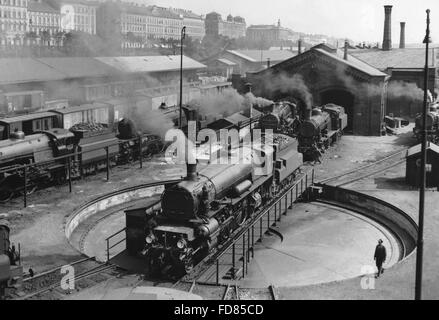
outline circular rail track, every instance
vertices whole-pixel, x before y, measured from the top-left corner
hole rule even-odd
[[[354,182],[374,175],[385,171],[395,166],[405,162],[405,158],[406,150],[402,150],[392,154],[384,158],[371,163],[337,175],[318,181],[318,183],[322,184],[326,184],[338,187],[346,185]]]

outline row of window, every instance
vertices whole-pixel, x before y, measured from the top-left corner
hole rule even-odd
[[[26,26],[24,25],[19,25],[3,23],[0,23],[1,32],[2,31],[22,31],[22,32],[26,31]]]
[[[142,16],[132,15],[123,15],[122,18],[123,21],[130,23],[141,23],[146,24],[146,17]]]
[[[6,8],[2,8],[4,9],[0,9],[0,17],[5,18],[9,18],[24,19],[26,18],[26,14],[25,10],[17,10],[13,9],[9,10]]]
[[[46,17],[38,16],[31,16],[31,18],[29,22],[30,25],[48,25],[55,26],[59,25],[60,21],[60,18],[55,16]]]
[[[180,26],[183,24],[182,20],[168,19],[152,17],[148,17],[148,24],[156,24]]]
[[[27,1],[25,0],[0,0],[0,4],[2,5],[6,5],[20,7],[27,7]]]
[[[86,13],[95,14],[95,8],[93,8],[82,6],[76,6],[74,9],[74,10],[76,14],[81,13]]]

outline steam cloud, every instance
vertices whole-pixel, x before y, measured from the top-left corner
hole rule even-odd
[[[204,95],[197,99],[192,100],[189,105],[196,108],[201,116],[213,115],[221,115],[225,117],[250,107],[250,104],[257,104],[263,107],[270,105],[274,102],[260,97],[255,97],[251,92],[243,96],[238,93],[235,89],[224,89],[221,93],[217,93]]]
[[[294,97],[299,98],[305,105],[307,110],[311,110],[313,105],[313,97],[304,81],[302,76],[299,74],[295,74],[291,76],[283,73],[277,75],[271,74],[267,77],[263,83],[264,89],[270,96],[282,94],[283,95],[290,95]]]

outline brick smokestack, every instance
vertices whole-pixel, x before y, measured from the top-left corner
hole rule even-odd
[[[391,26],[391,17],[392,7],[394,7],[390,5],[386,5],[385,7],[384,5],[385,11],[385,15],[384,32],[382,48],[385,51],[390,51],[392,48]]]
[[[404,49],[405,47],[405,28],[406,22],[400,22],[401,29],[400,32],[400,43],[399,47],[400,49]]]

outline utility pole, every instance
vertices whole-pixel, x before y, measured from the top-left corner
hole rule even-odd
[[[181,54],[180,73],[180,91],[179,110],[179,125],[180,131],[182,128],[182,108],[183,88],[183,41],[185,37],[186,26],[183,26],[182,30],[181,31],[181,45],[180,43],[181,49]]]
[[[422,286],[423,252],[424,210],[425,197],[426,179],[426,166],[427,154],[426,145],[427,147],[426,119],[428,103],[428,81],[429,65],[428,61],[429,55],[429,43],[431,42],[430,35],[430,11],[428,8],[427,13],[427,23],[426,36],[423,42],[426,44],[424,80],[424,96],[423,107],[422,130],[421,159],[421,177],[420,182],[419,205],[419,211],[418,234],[417,245],[416,268],[415,293],[415,300],[422,300]]]

